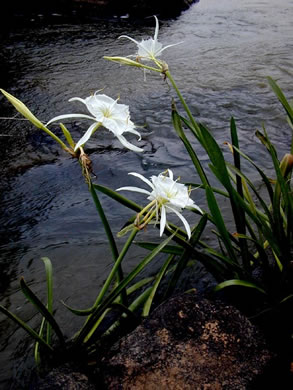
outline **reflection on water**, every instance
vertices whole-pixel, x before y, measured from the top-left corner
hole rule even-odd
[[[3,41],[2,64],[3,68],[1,86],[25,102],[38,117],[45,122],[56,115],[80,111],[80,104],[67,101],[74,96],[85,97],[96,90],[103,88],[105,93],[113,97],[120,95],[122,103],[129,104],[133,121],[142,127],[144,154],[140,155],[125,150],[106,130],[96,134],[88,144],[88,150],[99,182],[113,188],[138,184],[126,174],[132,170],[150,176],[170,167],[183,180],[198,181],[189,161],[170,124],[170,105],[173,92],[159,75],[147,74],[145,82],[141,70],[124,67],[105,61],[102,55],[128,55],[134,53],[134,45],[129,41],[116,39],[122,33],[137,38],[153,35],[154,21],[145,25],[131,24],[124,20],[77,24],[57,24],[40,27],[18,28],[8,34]],[[0,120],[1,145],[1,235],[0,269],[1,275],[1,302],[34,324],[38,321],[33,310],[24,300],[18,289],[18,275],[23,275],[39,295],[45,296],[43,266],[40,258],[45,255],[52,259],[55,272],[56,300],[65,299],[79,307],[85,307],[94,299],[97,289],[109,271],[111,258],[104,233],[82,177],[78,164],[62,152],[46,135],[35,129],[25,121]],[[184,42],[166,51],[164,57],[194,114],[213,130],[220,144],[227,140],[230,116],[234,116],[238,124],[241,145],[245,151],[268,169],[266,154],[257,141],[254,132],[264,122],[281,155],[288,151],[290,136],[282,109],[267,84],[265,77],[269,75],[276,79],[288,97],[293,95],[292,32],[293,2],[288,0],[239,1],[227,0],[206,0],[195,5],[175,20],[163,21],[158,39],[165,44]],[[2,366],[0,382],[3,389],[9,388],[9,377],[18,378],[24,351],[31,357],[31,341],[23,338],[23,332],[1,316],[2,321],[0,325]],[[102,196],[103,205],[116,232],[132,213]],[[57,315],[69,336],[78,328],[78,321],[71,323],[71,317],[56,303]],[[76,140],[87,127],[85,122],[77,121],[69,126]],[[0,117],[15,116],[15,111],[1,98]],[[137,260],[135,250],[129,258],[129,267]],[[197,203],[204,208],[204,199],[198,191]],[[131,198],[139,203],[144,198],[133,193]],[[198,150],[201,161],[207,165],[207,157]]]

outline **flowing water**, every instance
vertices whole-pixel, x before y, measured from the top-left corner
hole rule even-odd
[[[120,66],[102,59],[104,55],[134,55],[135,48],[132,42],[117,38],[123,33],[138,39],[154,34],[154,18],[149,18],[143,23],[130,23],[126,19],[98,20],[85,23],[58,23],[57,16],[54,24],[31,22],[30,26],[16,27],[2,36],[1,71],[1,86],[24,102],[40,120],[45,122],[56,115],[82,111],[83,107],[77,102],[68,102],[69,98],[76,96],[84,98],[102,87],[106,94],[115,98],[119,95],[122,103],[129,104],[132,120],[141,127],[143,154],[137,154],[126,150],[106,131],[97,132],[87,145],[87,151],[93,162],[94,172],[99,182],[114,189],[124,185],[141,185],[128,172],[135,171],[148,176],[170,168],[184,181],[197,181],[197,177],[182,146],[178,141],[170,122],[170,107],[173,91],[158,74],[146,74],[146,80],[139,69]],[[19,275],[23,276],[38,295],[45,297],[44,271],[41,257],[48,256],[53,262],[56,309],[56,315],[68,337],[78,329],[79,321],[71,316],[58,302],[61,298],[76,307],[84,308],[91,304],[111,265],[111,255],[104,232],[81,174],[78,163],[60,150],[50,138],[25,121],[2,119],[0,123],[1,150],[1,249],[0,253],[1,303],[34,326],[39,322],[34,311],[19,291]],[[202,0],[175,19],[161,22],[159,40],[165,44],[184,42],[164,52],[164,57],[179,87],[197,118],[210,127],[221,145],[228,139],[230,116],[237,120],[241,148],[269,171],[270,165],[265,152],[253,134],[264,123],[281,156],[289,150],[290,134],[283,111],[265,80],[268,75],[276,79],[288,98],[293,97],[293,46],[292,41],[293,0]],[[32,364],[32,343],[21,330],[1,315],[0,332],[1,363],[0,388],[22,388]],[[132,213],[101,195],[102,203],[115,233]],[[87,122],[77,121],[68,125],[76,140],[86,129]],[[16,111],[1,97],[0,117],[13,117]],[[136,263],[138,252],[134,249],[127,261],[128,267]],[[204,207],[204,198],[200,192],[195,192],[193,197],[200,206]],[[145,201],[143,196],[132,193],[130,198],[140,203]],[[198,149],[202,164],[207,165],[207,157]],[[252,176],[256,183],[260,179]],[[135,137],[128,138],[135,143]]]

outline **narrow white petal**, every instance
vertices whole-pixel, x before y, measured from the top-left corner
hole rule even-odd
[[[48,122],[47,122],[46,126],[52,123],[53,122],[59,121],[64,119],[75,118],[83,118],[88,119],[95,120],[95,118],[88,115],[82,114],[64,114],[66,115],[61,115],[53,118]]]
[[[141,138],[141,134],[137,131],[130,127],[128,128],[123,132],[127,132],[132,133],[138,136],[140,142]]]
[[[83,99],[78,97],[72,97],[74,98],[70,98],[68,101],[70,102],[75,101],[79,101],[86,105],[86,103],[87,105],[86,100]]]
[[[130,40],[136,44],[139,45],[139,42],[132,38],[126,35],[122,35],[118,37],[118,39],[122,38],[126,38]]]
[[[147,184],[154,190],[154,186],[151,181],[146,178],[142,175],[138,173],[132,172],[131,172],[128,174],[139,178]]]
[[[142,189],[138,187],[125,186],[127,187],[122,187],[115,190],[118,191],[125,191],[123,190],[129,191],[143,193],[147,195],[150,195],[150,192],[144,189]]]
[[[143,149],[136,146],[127,141],[125,137],[121,135],[118,134],[116,135],[118,139],[122,144],[122,145],[131,150],[137,152],[143,152]]]
[[[154,41],[157,41],[159,30],[159,23],[157,18],[154,14],[155,21],[156,19],[156,24],[154,37]]]
[[[80,147],[86,143],[93,133],[96,128],[96,127],[100,125],[99,123],[93,123],[88,129],[84,135],[82,137],[77,143],[74,149],[75,152],[79,147]]]
[[[194,204],[195,205],[193,205],[189,208],[194,209],[198,210],[202,215],[203,213],[203,212],[200,207]]]
[[[164,205],[162,205],[161,207],[161,211],[160,228],[160,235],[161,237],[163,233],[166,225],[166,211]]]
[[[173,179],[173,172],[169,169],[168,168],[169,177],[172,181]]]
[[[178,45],[184,43],[182,42],[184,41],[173,44],[170,44],[164,47],[160,50],[160,54],[161,53],[166,49],[170,47]]]
[[[169,206],[166,206],[166,207],[177,215],[183,223],[187,234],[189,239],[190,239],[191,235],[191,232],[190,227],[186,219],[175,209]]]

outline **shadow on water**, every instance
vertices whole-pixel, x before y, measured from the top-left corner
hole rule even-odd
[[[159,173],[169,167],[184,181],[199,181],[171,126],[170,106],[173,95],[169,86],[157,75],[147,74],[145,82],[139,70],[122,67],[104,60],[103,55],[132,55],[134,48],[131,42],[117,39],[122,33],[137,38],[153,35],[154,27],[153,17],[142,22],[119,18],[106,20],[63,20],[54,15],[45,24],[42,18],[1,31],[0,86],[19,98],[44,122],[56,115],[74,112],[84,112],[78,102],[69,103],[68,99],[74,96],[84,97],[101,88],[112,98],[120,95],[121,103],[130,104],[131,118],[140,128],[144,153],[140,155],[124,150],[120,143],[104,129],[90,140],[87,147],[98,182],[115,189],[125,185],[137,185],[136,180],[127,175],[132,170],[147,176]],[[47,256],[53,261],[54,273],[56,316],[64,328],[67,336],[71,336],[78,328],[78,318],[73,321],[58,302],[62,299],[74,306],[83,308],[93,301],[111,266],[111,256],[103,230],[77,163],[61,151],[50,138],[18,117],[0,121],[1,188],[0,219],[1,238],[0,255],[1,304],[18,313],[33,326],[40,320],[19,291],[18,277],[23,275],[37,294],[44,298],[44,271],[40,257]],[[291,46],[293,6],[284,0],[279,1],[277,9],[273,0],[267,0],[257,3],[251,0],[236,2],[232,0],[212,0],[200,2],[176,18],[162,21],[159,38],[164,44],[184,42],[164,53],[164,57],[194,114],[211,128],[221,145],[227,140],[229,119],[233,115],[238,123],[241,145],[244,151],[269,171],[265,152],[258,143],[254,134],[264,121],[281,156],[288,151],[290,137],[283,111],[267,85],[265,77],[269,75],[276,79],[288,97],[292,96],[293,56]],[[15,388],[21,389],[32,366],[32,343],[23,333],[1,315],[0,330],[1,367],[0,387],[7,390],[13,376]],[[108,217],[115,234],[133,213],[101,196]],[[67,124],[75,139],[79,139],[89,124],[80,121]],[[0,118],[11,118],[15,116],[15,110],[0,96]],[[134,250],[127,260],[126,268],[130,270],[140,253]],[[205,208],[203,193],[196,192],[196,203]],[[207,286],[208,282],[201,273],[199,279],[193,282],[199,286]],[[202,165],[207,166],[207,156],[198,150]],[[133,194],[130,198],[139,203],[143,202],[142,196]],[[253,176],[257,186],[262,187],[259,178]],[[224,203],[223,208],[229,221],[229,211]]]

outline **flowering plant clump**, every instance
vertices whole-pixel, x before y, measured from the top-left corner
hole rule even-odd
[[[122,187],[116,190],[119,191],[125,190],[143,193],[148,195],[147,199],[151,201],[139,214],[137,220],[137,224],[139,228],[143,228],[145,226],[154,218],[156,219],[156,224],[160,218],[160,237],[163,234],[165,227],[168,226],[166,214],[171,212],[176,214],[178,218],[182,221],[189,239],[191,236],[191,229],[186,219],[181,214],[184,208],[190,207],[202,213],[202,211],[194,202],[190,197],[190,192],[184,184],[178,183],[178,179],[173,181],[173,172],[169,169],[166,171],[161,173],[157,176],[151,176],[151,181],[139,174],[134,172],[129,173],[129,174],[137,177],[143,181],[151,187],[152,191],[150,191],[137,187]],[[143,215],[147,211],[148,211],[141,221],[139,217]]]
[[[219,283],[213,290],[217,291],[230,286],[248,287],[263,295],[265,305],[288,302],[292,305],[293,289],[292,255],[293,229],[292,217],[293,213],[292,180],[293,164],[293,138],[290,150],[281,161],[263,126],[263,133],[257,130],[256,135],[268,151],[274,167],[274,178],[268,177],[256,163],[240,149],[236,125],[233,117],[230,122],[231,146],[234,163],[227,163],[221,147],[207,127],[197,122],[170,73],[167,63],[157,58],[167,49],[175,44],[164,46],[158,41],[159,23],[155,16],[156,25],[154,37],[140,42],[126,35],[119,36],[128,39],[137,45],[137,53],[128,57],[103,57],[109,60],[133,67],[137,67],[163,74],[171,84],[178,97],[185,114],[180,115],[172,98],[170,121],[190,158],[190,164],[201,183],[189,183],[189,187],[174,180],[173,172],[169,169],[148,179],[141,174],[133,172],[129,174],[142,180],[150,189],[128,186],[121,187],[115,191],[92,181],[91,161],[82,148],[93,134],[102,126],[111,131],[126,148],[136,152],[144,151],[127,141],[124,134],[128,132],[142,138],[130,118],[129,107],[97,91],[94,95],[84,98],[74,97],[69,101],[79,101],[85,105],[90,114],[68,114],[56,116],[45,125],[19,100],[4,90],[0,90],[19,112],[35,126],[44,131],[74,158],[78,158],[90,192],[106,234],[113,258],[113,266],[101,288],[93,305],[87,309],[77,310],[65,305],[72,313],[87,317],[84,324],[68,344],[74,348],[80,347],[97,357],[97,338],[107,335],[122,323],[115,313],[113,324],[110,317],[104,322],[105,317],[113,308],[118,306],[122,316],[134,318],[133,312],[139,309],[142,317],[148,316],[158,288],[163,278],[168,274],[168,285],[162,296],[166,298],[171,296],[184,269],[197,261],[201,262]],[[47,305],[41,302],[22,278],[20,284],[24,294],[39,311],[43,317],[39,333],[0,304],[0,311],[6,315],[27,331],[36,340],[35,355],[36,363],[40,361],[40,345],[50,354],[54,351],[51,334],[54,329],[62,348],[69,348],[54,316],[53,303],[52,266],[49,258],[43,258],[47,279]],[[114,235],[99,198],[100,192],[136,213],[119,233],[118,237],[131,231],[120,251],[117,246]],[[137,234],[150,223],[159,224],[160,237],[166,231],[167,237],[159,243],[144,242],[137,243],[149,251],[145,258],[140,259],[133,269],[125,276],[122,264]],[[67,144],[46,127],[54,122],[70,118],[86,119],[93,122],[79,141],[75,143],[66,127],[60,122],[61,129],[66,139]],[[257,170],[267,192],[266,198],[262,198],[258,190],[242,170],[243,159]],[[272,79],[268,78],[269,83],[285,109],[290,126],[293,127],[293,110],[280,88]],[[164,263],[155,275],[137,280],[138,276],[161,253],[167,254]],[[190,197],[191,188],[199,188],[205,193],[208,212],[203,212]],[[145,194],[149,202],[144,208],[121,195],[120,191],[131,191]],[[213,226],[219,244],[216,249],[201,237],[208,223]],[[234,218],[232,230],[230,220],[226,223],[219,204],[220,198],[230,202],[231,214]],[[200,215],[200,220],[192,229],[183,214],[184,209],[189,209]],[[202,165],[197,155],[197,147],[202,147],[209,159],[209,173]],[[186,234],[167,219],[169,213],[175,214],[183,224]],[[210,172],[220,184],[219,188],[210,185]],[[110,325],[104,334],[104,327],[104,323]],[[189,139],[196,142],[196,150]],[[149,60],[155,65],[148,65]]]
[[[141,139],[140,133],[135,130],[135,125],[130,119],[129,107],[127,105],[118,103],[118,99],[115,100],[104,94],[99,94],[96,92],[95,94],[84,99],[77,97],[72,98],[68,101],[79,101],[84,104],[92,116],[84,114],[65,114],[53,118],[46,124],[48,125],[54,122],[70,118],[78,118],[89,119],[94,121],[80,140],[75,144],[75,151],[84,145],[101,125],[111,131],[125,147],[136,152],[141,152],[144,150],[127,141],[123,134],[128,132],[137,135]]]

